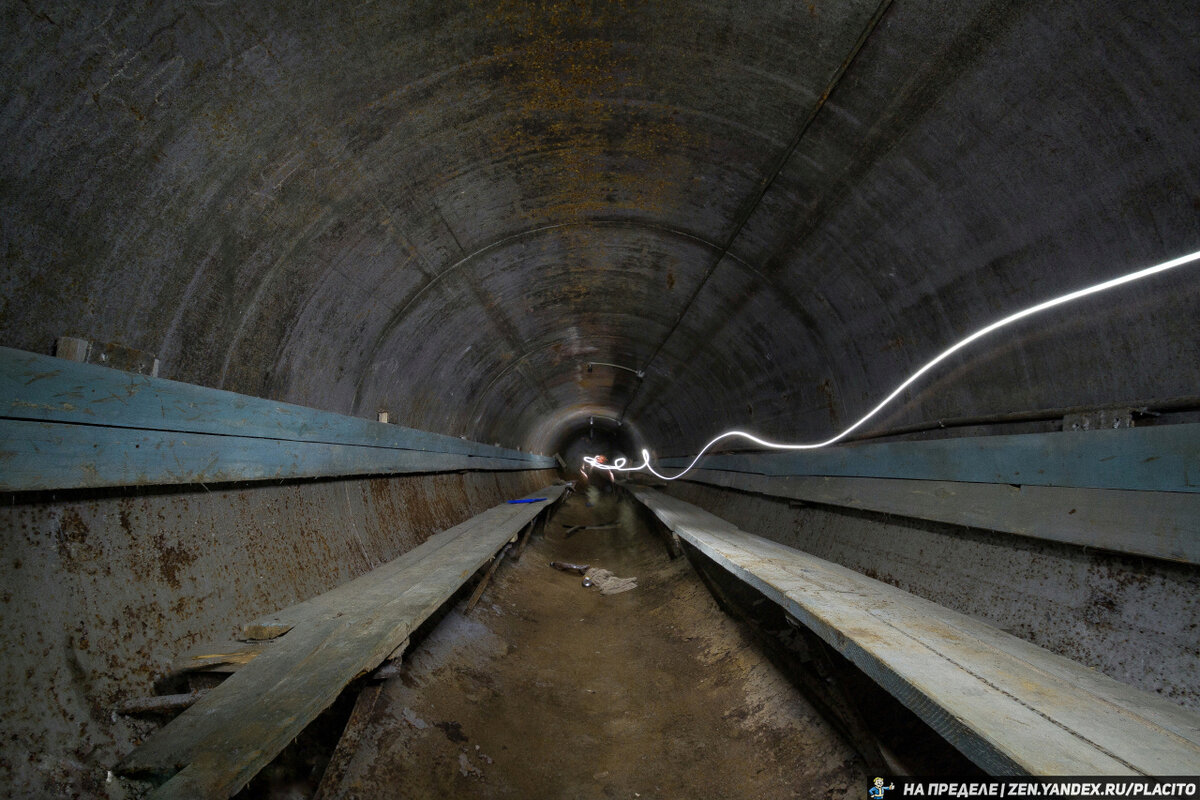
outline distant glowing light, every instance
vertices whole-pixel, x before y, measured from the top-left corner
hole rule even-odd
[[[947,348],[913,373],[873,408],[855,422],[831,438],[816,443],[783,443],[766,440],[744,431],[731,430],[719,435],[705,445],[686,468],[673,476],[667,476],[655,470],[650,463],[650,450],[642,449],[643,464],[628,467],[626,458],[617,458],[611,464],[605,464],[603,457],[587,456],[582,460],[589,465],[603,470],[618,472],[646,471],[663,480],[676,480],[691,471],[708,450],[721,441],[733,438],[745,439],[764,448],[780,450],[805,450],[822,448],[842,440],[877,414],[916,381],[947,358],[988,334],[1028,317],[1056,307],[1198,261],[1200,257],[1200,250],[1186,255],[1053,298],[1011,314],[976,331]]]

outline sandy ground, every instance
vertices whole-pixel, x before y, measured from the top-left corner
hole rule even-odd
[[[362,798],[845,798],[864,796],[870,779],[858,758],[755,646],[745,631],[721,612],[685,559],[669,560],[663,543],[645,528],[629,503],[594,491],[572,496],[517,564],[507,559],[469,617],[456,607],[406,659],[405,673],[386,684],[370,725],[336,796]],[[581,577],[549,568],[551,559],[589,564],[639,579],[637,589],[610,597],[581,585]],[[614,523],[618,527],[565,534],[567,526]]]

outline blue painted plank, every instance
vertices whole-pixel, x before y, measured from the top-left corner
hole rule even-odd
[[[972,437],[912,442],[866,443],[809,451],[752,453],[709,456],[699,463],[705,469],[779,476],[789,475],[894,478],[1062,487],[1183,492],[1200,492],[1200,422],[1147,428]],[[680,470],[691,459],[671,458],[662,460],[662,466]]]
[[[1140,491],[980,483],[829,476],[773,476],[717,470],[697,469],[685,476],[684,480],[767,495],[1017,534],[1028,537],[1200,565],[1200,493]]]
[[[274,401],[0,347],[0,489],[7,491],[252,480],[474,469],[546,469],[555,466],[551,458]]]
[[[533,468],[529,460],[316,442],[285,441],[246,437],[0,419],[0,491],[14,491],[115,486],[179,484],[334,476],[446,471],[465,469],[504,470]]]
[[[0,417],[19,419],[225,435],[230,434],[280,440],[398,448],[522,460],[537,468],[553,466],[550,458],[447,436],[165,379],[133,374],[113,369],[0,347]]]

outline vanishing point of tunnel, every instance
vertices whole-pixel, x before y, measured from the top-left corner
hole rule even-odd
[[[899,796],[904,775],[1200,775],[1200,262],[1173,261],[1200,251],[1200,12],[1185,0],[930,2],[926,0],[495,0],[491,2],[9,1],[0,22],[0,796],[34,797],[868,798]],[[943,350],[1015,311],[1158,264],[1169,268],[1009,323],[946,357],[834,446],[802,452],[725,439],[688,475],[670,481],[715,435],[736,428],[776,442],[817,443],[843,432]],[[644,461],[658,473],[605,470]]]

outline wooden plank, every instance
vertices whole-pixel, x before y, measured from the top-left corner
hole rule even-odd
[[[282,610],[260,617],[243,627],[243,634],[249,639],[272,638],[290,630],[296,626],[334,617],[347,605],[368,598],[379,598],[382,603],[393,592],[396,576],[430,561],[440,550],[462,537],[485,535],[489,531],[510,526],[514,520],[531,520],[550,505],[549,498],[547,503],[516,506],[505,504],[487,510],[445,531],[440,532],[393,560],[353,580]],[[254,634],[259,630],[271,631],[272,635],[265,637]],[[564,490],[562,486],[551,487],[559,494]]]
[[[0,347],[0,417],[81,424],[119,425],[125,427],[312,442],[331,442],[347,445],[387,447],[535,461],[540,466],[553,467],[553,459],[448,436],[170,380],[129,373],[8,348]]]
[[[533,469],[529,460],[314,442],[273,440],[246,437],[9,420],[0,420],[0,491],[20,491],[111,486],[154,485],[444,471],[464,469]]]
[[[0,490],[12,491],[162,483],[199,482],[463,469],[541,469],[554,467],[553,458],[279,402],[0,347]]]
[[[1132,491],[892,479],[797,476],[771,476],[700,469],[688,474],[685,480],[805,501],[866,510],[1011,533],[1017,535],[1200,565],[1200,493]]]
[[[418,560],[406,559],[404,569],[384,569],[384,579],[364,576],[329,598],[296,606],[291,630],[182,715],[157,732],[120,764],[121,773],[171,778],[152,797],[231,797],[340,694],[343,687],[357,676],[375,668],[518,531],[549,504],[503,505],[483,513],[484,523],[466,523],[448,532]],[[553,485],[533,495],[555,499],[566,489]]]
[[[633,492],[665,524],[726,570],[759,589],[893,694],[978,765],[992,774],[1190,774],[1200,769],[1200,716],[1147,692],[1137,690],[971,618],[829,562],[739,530],[736,526],[686,503],[646,488]]]
[[[853,444],[810,451],[753,453],[709,456],[700,463],[705,469],[759,474],[889,478],[1021,485],[1200,493],[1200,422],[1143,428],[967,437],[925,441]],[[662,466],[677,469],[684,467],[691,459],[671,458],[662,460]]]

